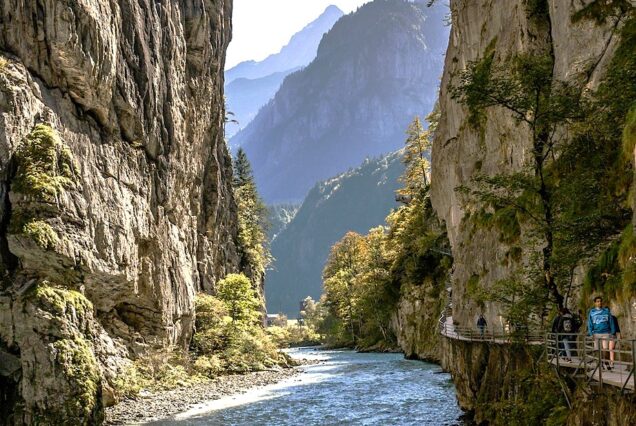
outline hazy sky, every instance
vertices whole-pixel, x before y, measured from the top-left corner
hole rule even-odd
[[[346,14],[371,0],[234,0],[233,13],[233,36],[227,52],[226,68],[230,68],[240,62],[248,59],[261,60],[270,54],[278,52],[289,40],[291,36],[320,15],[326,7],[333,4],[337,6]]]

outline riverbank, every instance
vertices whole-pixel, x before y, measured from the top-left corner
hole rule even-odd
[[[111,425],[138,424],[167,418],[186,411],[196,404],[206,401],[215,400],[227,396],[243,393],[247,391],[276,383],[301,373],[303,371],[298,367],[284,369],[254,372],[245,374],[220,376],[207,382],[166,391],[151,393],[143,393],[135,399],[125,400],[116,405],[105,409],[105,425]],[[301,365],[311,364],[314,362],[301,360]]]

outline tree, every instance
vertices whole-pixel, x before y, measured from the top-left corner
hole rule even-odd
[[[481,60],[470,64],[468,68],[459,75],[459,83],[451,88],[451,96],[467,106],[469,123],[478,129],[482,124],[485,109],[497,106],[509,111],[518,123],[525,125],[530,134],[532,162],[529,173],[525,171],[511,175],[479,176],[474,180],[475,188],[463,188],[464,192],[477,198],[483,205],[497,210],[506,209],[517,218],[517,214],[534,223],[534,229],[539,231],[542,248],[541,266],[543,286],[551,295],[557,306],[563,307],[564,298],[556,282],[554,264],[555,216],[553,199],[554,191],[549,182],[547,168],[552,158],[557,155],[558,144],[562,141],[557,132],[559,127],[581,119],[581,91],[566,83],[552,81],[553,60],[551,56],[529,55],[518,55],[510,64],[494,65],[494,50]]]
[[[258,297],[252,286],[250,281],[244,274],[230,274],[217,283],[217,297],[226,304],[229,316],[232,318],[232,323],[237,326],[249,326],[254,324],[258,321],[260,304]]]
[[[430,153],[431,143],[430,132],[424,129],[417,115],[408,128],[403,157],[402,161],[405,165],[405,171],[399,180],[406,186],[398,192],[401,194],[412,197],[422,192],[428,185],[428,176],[430,173],[430,163],[427,157]]]
[[[267,239],[266,230],[268,226],[267,218],[268,214],[267,208],[259,196],[252,172],[251,166],[244,151],[240,147],[233,162],[233,183],[234,193],[238,208],[239,223],[238,246],[241,270],[250,276],[255,286],[260,286],[264,275],[265,269],[271,260]]]
[[[244,150],[240,147],[237,152],[236,156],[233,162],[233,184],[234,188],[239,188],[248,184],[253,184],[254,180],[251,165]]]
[[[523,232],[525,246],[538,254],[524,270],[522,278],[529,284],[540,285],[556,306],[564,307],[573,282],[575,269],[621,231],[629,219],[624,204],[615,199],[626,199],[632,171],[620,157],[621,133],[628,110],[634,98],[633,35],[625,38],[603,82],[594,94],[573,83],[557,81],[553,78],[553,59],[551,55],[520,55],[503,64],[496,64],[493,50],[461,72],[450,89],[451,95],[468,108],[468,123],[483,135],[483,125],[486,119],[485,111],[492,107],[502,108],[528,131],[531,151],[525,168],[515,173],[475,176],[469,184],[457,189],[478,203],[480,210],[469,212],[472,223],[500,227],[502,243],[517,243]],[[538,298],[537,308],[543,310],[545,298]]]
[[[355,345],[358,337],[360,326],[360,320],[357,310],[357,301],[355,295],[355,281],[362,270],[365,247],[364,237],[354,232],[348,232],[343,238],[332,247],[326,264],[323,273],[324,288],[330,311],[335,317],[343,321],[350,334],[350,337]]]

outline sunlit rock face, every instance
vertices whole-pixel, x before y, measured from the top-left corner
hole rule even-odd
[[[0,4],[0,213],[0,249],[3,280],[0,286],[0,354],[21,368],[2,370],[1,394],[15,397],[0,409],[14,423],[32,423],[53,415],[59,422],[92,423],[100,420],[102,401],[111,399],[110,383],[128,357],[152,347],[187,344],[193,329],[193,297],[198,290],[211,290],[216,279],[237,268],[236,240],[236,208],[230,186],[231,162],[223,141],[223,72],[225,51],[230,38],[232,0],[150,1],[81,0],[26,2],[9,0]],[[72,366],[77,364],[89,382],[81,386],[74,382]]]
[[[453,0],[451,4],[453,21],[440,92],[441,115],[432,150],[431,201],[438,215],[445,222],[454,260],[451,277],[453,321],[457,324],[473,328],[479,312],[484,311],[489,327],[501,329],[505,326],[502,316],[503,307],[492,301],[480,307],[470,292],[471,283],[478,279],[480,285],[488,289],[501,279],[515,279],[527,263],[541,248],[526,240],[522,229],[520,239],[513,244],[502,241],[501,230],[494,227],[475,227],[467,218],[480,207],[456,188],[474,185],[473,178],[479,174],[490,176],[519,172],[533,164],[530,128],[514,120],[509,112],[500,107],[485,109],[481,129],[475,128],[468,123],[468,109],[451,97],[452,80],[472,62],[479,60],[489,53],[494,53],[494,64],[502,64],[519,54],[549,55],[554,59],[552,81],[574,82],[593,91],[599,87],[618,51],[620,40],[620,29],[626,19],[608,19],[603,22],[592,19],[572,20],[574,14],[594,2],[590,1],[550,0],[543,2],[508,0],[476,2]],[[475,410],[476,421],[493,420],[480,404],[508,400],[526,400],[526,396],[511,388],[534,364],[539,352],[514,346],[464,342],[442,338],[441,364],[453,374],[460,405],[467,410]],[[594,423],[619,424],[633,420],[633,411],[629,401],[610,389],[591,397],[587,389],[578,387],[573,410],[569,413],[568,424]],[[612,300],[609,305],[619,318],[623,334],[633,334],[636,314],[633,296],[626,300]],[[579,291],[588,266],[596,259],[581,259],[581,264],[573,273],[573,290],[568,304],[571,309],[592,302],[580,299]],[[531,7],[545,4],[546,19],[537,20]],[[561,127],[562,137],[568,137],[567,129]],[[522,252],[514,254],[513,246],[517,246]]]
[[[473,185],[472,179],[479,174],[489,176],[519,172],[532,166],[532,143],[529,127],[515,120],[510,112],[500,107],[486,108],[481,130],[469,125],[467,108],[452,98],[450,88],[454,77],[473,62],[494,51],[494,63],[504,63],[519,54],[548,55],[554,57],[553,80],[573,82],[593,90],[605,74],[618,45],[617,29],[621,26],[613,18],[601,23],[586,19],[574,22],[571,17],[591,1],[546,1],[547,15],[540,19],[531,5],[543,3],[515,0],[478,2],[451,1],[453,21],[440,92],[441,115],[432,150],[432,179],[431,197],[433,205],[441,219],[445,221],[454,258],[454,267],[452,275],[454,320],[465,325],[473,325],[479,312],[483,309],[489,325],[504,327],[500,305],[488,303],[481,309],[471,298],[467,285],[472,278],[487,287],[500,280],[509,279],[519,272],[530,257],[541,249],[524,239],[523,232],[520,240],[513,244],[502,242],[501,231],[495,227],[474,227],[466,217],[479,209],[475,202],[456,190],[460,187]],[[616,309],[627,318],[633,317],[627,306]],[[580,283],[584,274],[577,270],[575,279]],[[522,248],[522,255],[514,251]]]

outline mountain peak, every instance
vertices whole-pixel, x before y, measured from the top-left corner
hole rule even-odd
[[[334,14],[342,16],[344,13],[342,10],[335,5],[329,5],[321,15],[321,17],[325,15],[330,15]]]

